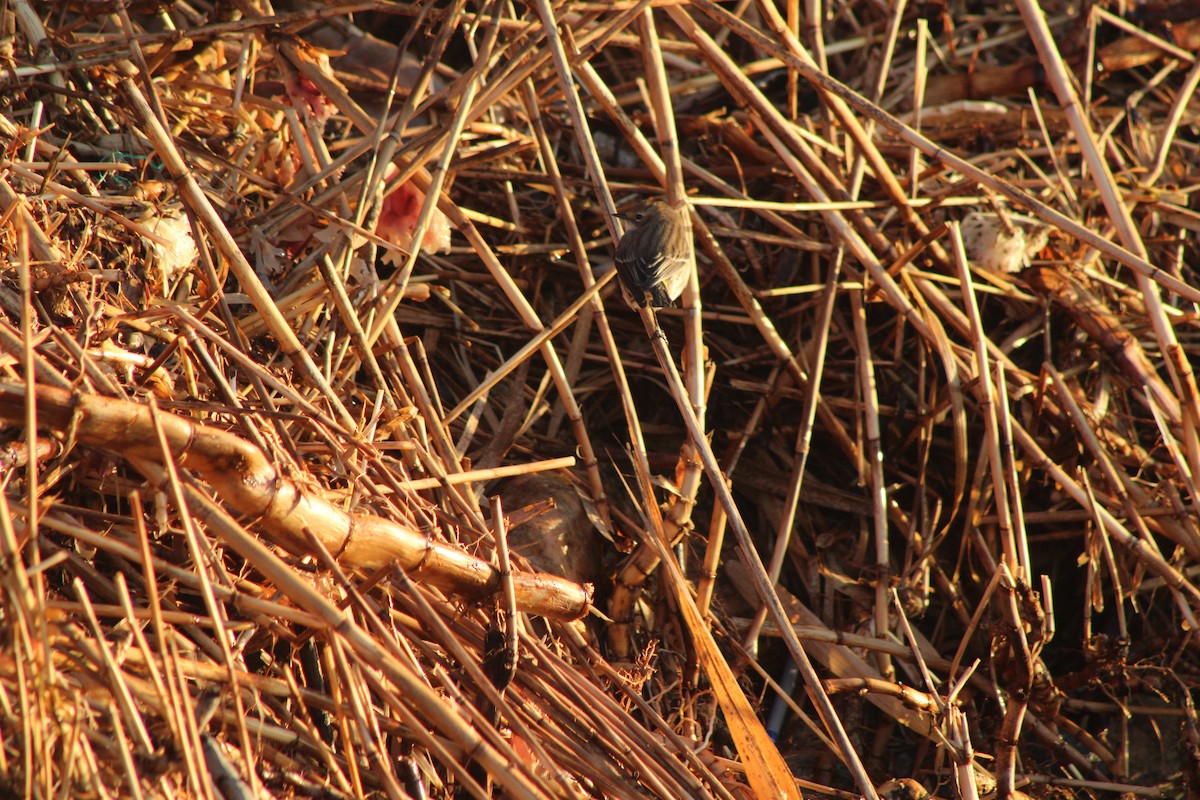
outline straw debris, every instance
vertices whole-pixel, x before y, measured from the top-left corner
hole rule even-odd
[[[0,566],[0,794],[31,797],[489,798],[998,797],[1186,797],[1200,792],[1200,725],[1194,705],[1200,608],[1199,208],[1200,17],[1190,3],[741,2],[565,3],[68,2],[11,1],[0,9]],[[619,211],[655,195],[690,208],[697,268],[677,308],[629,310],[612,282]]]

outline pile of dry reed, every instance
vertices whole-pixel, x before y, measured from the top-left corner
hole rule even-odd
[[[0,794],[39,797],[979,797],[1180,797],[1200,790],[1200,734],[1192,694],[1200,680],[1200,394],[1196,393],[1200,18],[1191,3],[941,2],[480,2],[34,2],[11,0],[0,9],[0,215],[0,582]],[[658,193],[692,207],[698,272],[677,310],[631,312],[609,282],[617,210]]]

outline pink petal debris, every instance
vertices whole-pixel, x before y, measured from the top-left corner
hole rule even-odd
[[[334,112],[334,107],[326,97],[311,80],[296,70],[286,70],[284,85],[289,98],[294,108],[311,115],[318,125],[324,125]],[[320,55],[325,72],[329,72],[329,61],[327,56]]]
[[[406,251],[411,249],[415,230],[426,195],[409,182],[405,182],[392,190],[384,199],[375,232],[380,237]],[[420,243],[423,252],[434,253],[448,252],[450,248],[450,223],[444,213],[435,208]],[[383,256],[385,261],[396,262],[402,260],[398,253],[390,252]],[[393,166],[389,166],[389,175],[394,174],[397,169]]]

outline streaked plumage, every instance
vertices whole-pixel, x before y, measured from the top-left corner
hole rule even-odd
[[[689,239],[691,232],[690,220],[686,208],[675,208],[661,200],[653,200],[619,216],[631,224],[618,243],[615,261],[625,298],[631,306],[642,307],[649,305],[656,308],[674,305],[686,285],[689,275],[691,250]]]

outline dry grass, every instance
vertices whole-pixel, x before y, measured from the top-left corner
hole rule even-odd
[[[1200,18],[1188,3],[1002,4],[873,2],[485,3],[140,3],[8,1],[1,14],[0,197],[0,564],[0,793],[34,797],[647,797],[888,796],[1183,797],[1200,790],[1200,729],[1191,695],[1200,680],[1200,486],[1198,178]],[[679,309],[635,315],[608,283],[618,207],[657,192],[692,204],[698,271]],[[381,198],[396,189],[422,247],[390,239]],[[780,683],[796,686],[785,714],[772,715]],[[436,252],[439,225],[453,230],[448,251]]]

